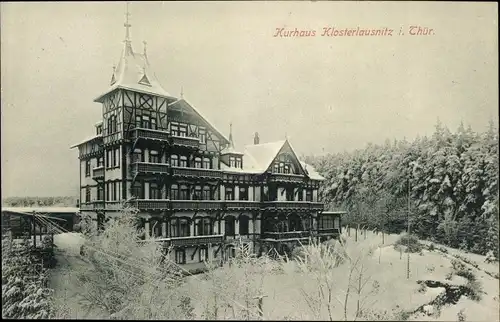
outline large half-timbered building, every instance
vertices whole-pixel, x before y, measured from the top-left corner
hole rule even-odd
[[[102,120],[96,124],[94,136],[74,146],[78,147],[80,164],[80,211],[89,213],[100,227],[107,218],[118,217],[125,204],[138,209],[148,239],[154,238],[174,247],[171,257],[179,264],[199,263],[205,260],[220,260],[234,255],[234,240],[239,239],[257,253],[275,248],[282,251],[294,243],[324,236],[334,236],[340,232],[340,214],[324,212],[324,205],[318,199],[318,188],[323,179],[312,167],[299,160],[296,153],[288,140],[261,144],[256,132],[253,144],[238,152],[235,148],[230,129],[228,138],[205,119],[198,110],[182,97],[174,97],[164,90],[153,72],[145,48],[143,53],[134,52],[129,35],[130,24],[126,23],[126,37],[120,61],[114,69],[108,89],[94,100],[102,105]]]

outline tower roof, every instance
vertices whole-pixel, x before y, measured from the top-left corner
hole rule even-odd
[[[232,133],[232,123],[230,123],[229,143],[228,147],[221,151],[221,155],[230,154],[242,155],[245,153],[240,152],[235,149]]]
[[[98,102],[102,102],[104,97],[111,92],[119,88],[127,89],[143,93],[155,95],[168,98],[173,98],[161,85],[156,76],[151,66],[146,53],[146,44],[144,41],[144,53],[134,52],[130,35],[130,29],[131,25],[128,19],[130,15],[128,12],[128,2],[127,5],[126,21],[124,25],[126,29],[126,33],[123,50],[118,63],[111,78],[110,87],[93,101]]]

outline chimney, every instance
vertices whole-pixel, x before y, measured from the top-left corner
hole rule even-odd
[[[254,141],[254,145],[258,145],[259,143],[259,137],[258,132],[255,132]]]

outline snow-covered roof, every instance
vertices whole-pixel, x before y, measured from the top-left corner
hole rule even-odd
[[[261,174],[267,170],[285,144],[288,143],[293,152],[293,149],[287,139],[279,141],[253,145],[246,145],[243,157],[243,168],[239,168],[231,167],[221,162],[221,170],[230,173],[238,173]],[[326,180],[314,168],[314,167],[299,160],[301,166],[309,178],[313,180]]]
[[[72,149],[79,146],[83,144],[91,141],[97,139],[102,138],[102,134],[98,134],[100,135],[95,135],[84,140],[79,143],[75,144],[70,147],[70,149]]]
[[[310,178],[314,180],[325,180],[325,178],[318,173],[313,166],[309,165],[302,161],[300,161],[300,162],[302,166],[305,170]]]
[[[21,213],[34,213],[32,212],[41,213],[77,213],[79,212],[79,208],[75,207],[2,207],[2,212],[6,211],[10,212]]]
[[[110,86],[106,91],[97,97],[94,101],[102,103],[104,96],[113,91],[119,88],[127,89],[143,93],[169,98],[173,97],[162,87],[155,74],[145,53],[138,53],[134,52],[130,41],[126,41],[118,64],[113,73]]]
[[[279,141],[261,144],[253,145],[247,145],[245,148],[244,155],[243,159],[244,167],[263,173],[268,169],[272,162],[274,160],[286,141],[286,140]]]

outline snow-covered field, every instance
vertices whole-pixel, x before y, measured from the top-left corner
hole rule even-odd
[[[366,267],[372,281],[377,281],[380,285],[378,293],[367,301],[366,307],[381,312],[386,311],[390,314],[401,311],[411,311],[431,301],[443,292],[444,288],[428,288],[423,292],[419,292],[418,280],[431,280],[459,284],[464,282],[456,275],[450,280],[445,280],[446,275],[451,271],[451,256],[444,256],[441,252],[423,250],[421,254],[410,254],[410,273],[407,279],[407,255],[395,250],[392,244],[398,239],[398,235],[386,235],[382,246],[382,236],[369,232],[364,236],[358,232],[358,242],[354,241],[353,230],[347,240],[347,247],[364,247],[369,245],[377,247],[368,261]],[[283,264],[283,272],[265,276],[263,283],[263,293],[265,297],[263,303],[264,318],[277,320],[290,319],[312,319],[313,315],[300,290],[314,293],[318,287],[314,278],[298,272],[293,261]],[[481,300],[477,302],[462,296],[457,304],[443,307],[439,316],[429,316],[422,314],[409,315],[409,320],[425,320],[456,321],[460,311],[465,315],[467,320],[480,321],[499,321],[499,289],[498,280],[485,273],[483,268],[491,272],[498,272],[498,264],[485,264],[483,255],[466,254],[450,249],[450,253],[454,252],[472,259],[480,265],[478,270],[469,265],[482,285],[484,293]],[[87,265],[77,257],[82,240],[79,234],[62,234],[55,237],[60,266],[52,272],[52,283],[59,298],[66,298],[70,309],[69,316],[82,318],[99,317],[99,312],[84,313],[78,303],[78,292],[70,273],[74,265]],[[206,298],[211,296],[207,282],[199,275],[188,277],[187,282],[183,287],[186,292],[193,294],[192,299],[196,314],[200,317],[206,302]],[[342,297],[347,286],[347,265],[341,265],[333,270],[339,273],[334,275],[334,284],[339,290],[337,296]],[[339,304],[333,308],[332,315],[335,320],[343,320],[343,307]],[[357,299],[353,295],[348,306],[348,312],[354,312]]]

